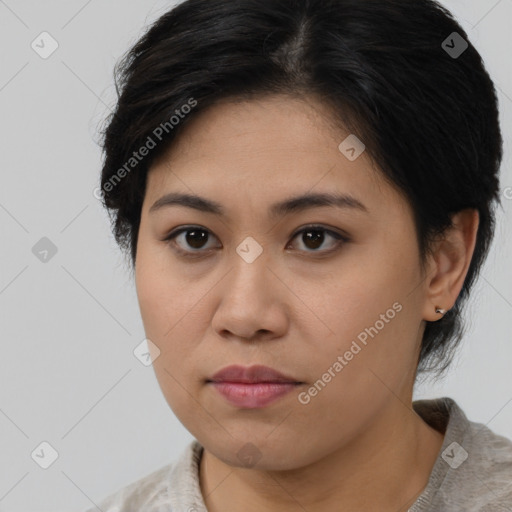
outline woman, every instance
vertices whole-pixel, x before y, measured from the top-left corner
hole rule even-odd
[[[195,438],[179,460],[112,494],[98,506],[102,511],[360,511],[498,511],[512,508],[512,442],[471,421],[450,397],[412,402],[414,382],[422,372],[444,373],[462,336],[462,308],[486,256],[493,235],[502,149],[495,88],[476,50],[449,12],[432,0],[186,0],[160,18],[126,56],[118,69],[120,99],[105,131],[101,193],[112,218],[117,241],[130,255],[143,322],[153,365],[163,393],[171,409]]]

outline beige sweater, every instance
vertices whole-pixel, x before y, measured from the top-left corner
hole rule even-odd
[[[434,466],[426,488],[408,512],[512,512],[512,441],[496,434],[482,424],[470,422],[455,401],[449,398],[413,402],[414,409],[425,421],[438,430],[445,432],[445,439]],[[192,512],[207,512],[201,493],[198,478],[198,467],[203,447],[195,440],[186,447],[178,460],[119,490],[85,512]]]

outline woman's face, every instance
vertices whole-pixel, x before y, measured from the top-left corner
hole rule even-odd
[[[350,133],[337,132],[325,120],[330,113],[323,105],[278,96],[242,103],[224,102],[201,114],[185,128],[173,149],[150,169],[143,208],[136,257],[136,285],[146,336],[161,352],[152,351],[156,375],[166,400],[180,421],[209,452],[230,465],[247,466],[249,460],[260,459],[258,468],[291,469],[308,464],[346,446],[373,427],[390,411],[410,401],[427,300],[411,210],[403,197],[381,178],[364,151],[357,157],[362,147],[348,140],[338,148]],[[222,368],[231,365],[265,365],[293,378],[299,385],[274,387],[289,391],[267,404],[248,400],[235,404],[219,391],[222,386],[207,381]],[[156,201],[170,193],[194,195],[221,206],[222,214],[171,203],[151,210]],[[330,206],[304,201],[277,210],[274,206],[300,196],[326,194],[353,198]],[[164,238],[181,228],[188,229],[167,242]]]

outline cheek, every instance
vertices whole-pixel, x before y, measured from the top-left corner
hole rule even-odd
[[[164,312],[174,310],[167,304],[170,299],[166,291],[166,287],[161,279],[158,278],[159,273],[149,265],[141,265],[136,272],[136,280],[137,296],[143,322],[148,336],[151,334],[161,336],[162,325],[167,317]]]
[[[407,260],[405,256],[401,260],[389,253],[371,253],[346,267],[352,270],[346,272],[342,270],[330,280],[330,284],[313,297],[312,308],[323,322],[317,322],[318,332],[310,337],[312,341],[307,350],[315,354],[312,371],[312,377],[328,383],[329,392],[321,391],[326,398],[351,402],[356,407],[358,397],[365,400],[373,400],[367,396],[376,397],[388,392],[386,385],[393,389],[398,389],[406,376],[414,369],[418,342],[418,313],[419,303],[416,296],[410,293],[418,278],[413,255]],[[351,397],[344,396],[344,390],[351,389]]]
[[[201,414],[200,410],[190,404],[190,394],[197,394],[194,360],[197,355],[193,348],[197,346],[194,341],[195,335],[191,328],[195,317],[193,305],[195,301],[183,290],[179,288],[179,277],[158,271],[156,266],[149,264],[148,259],[141,259],[136,274],[136,283],[139,306],[146,337],[158,347],[152,365],[163,395],[169,406],[182,421],[188,423]]]
[[[202,289],[195,289],[192,284],[183,278],[183,273],[173,269],[168,265],[163,264],[160,256],[151,257],[149,251],[140,251],[140,260],[138,260],[135,277],[138,301],[146,336],[157,346],[160,351],[158,358],[154,360],[153,366],[158,374],[165,368],[172,374],[180,375],[185,373],[187,368],[193,366],[193,358],[197,356],[196,349],[201,339],[201,331],[204,327],[205,323],[204,301],[199,300],[206,292]]]
[[[308,387],[304,387],[298,400],[300,404],[298,413],[304,423],[311,422],[314,418],[323,417],[323,429],[348,439],[356,435],[360,426],[371,422],[372,418],[381,411],[390,400],[394,400],[396,396],[403,396],[404,387],[408,382],[415,363],[415,353],[414,332],[405,307],[388,308],[385,300],[382,307],[377,307],[376,312],[384,314],[387,323],[371,312],[361,313],[357,316],[338,319],[336,334],[330,340],[318,340],[314,347],[310,346],[307,353],[303,353],[303,360],[308,360],[310,365]]]
[[[162,337],[162,329],[164,325],[169,326],[174,318],[179,314],[180,307],[183,303],[183,297],[186,297],[186,292],[182,286],[183,279],[180,279],[177,271],[173,271],[169,263],[170,259],[165,257],[165,248],[148,242],[146,236],[142,235],[139,241],[135,277],[136,291],[143,321],[146,328]]]

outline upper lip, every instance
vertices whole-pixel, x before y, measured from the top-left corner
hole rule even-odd
[[[261,365],[256,365],[248,367],[237,365],[231,365],[222,369],[213,375],[208,381],[219,382],[228,381],[228,382],[251,383],[261,382],[272,383],[280,382],[297,383],[299,382],[297,380],[269,367]]]

